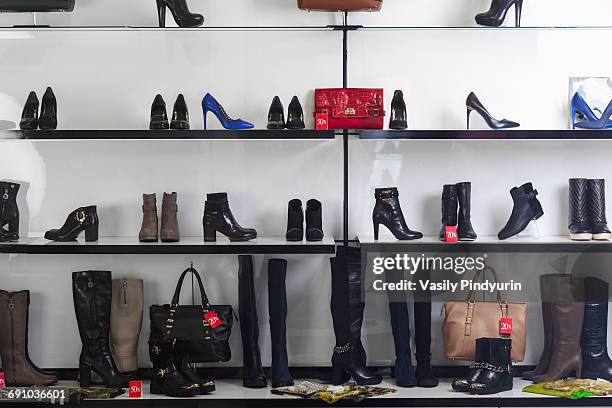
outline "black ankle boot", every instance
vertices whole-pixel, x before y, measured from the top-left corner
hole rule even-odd
[[[589,213],[589,219],[593,240],[611,240],[612,235],[607,225],[605,201],[605,179],[589,179],[587,182],[587,205]]]
[[[288,112],[287,121],[286,125],[287,129],[296,130],[300,130],[305,128],[304,115],[302,107],[300,102],[297,96],[293,96],[288,108]]]
[[[585,288],[585,307],[584,320],[581,339],[582,359],[582,377],[595,380],[600,379],[608,381],[612,381],[612,362],[609,356],[607,346],[609,287],[608,283],[600,279],[594,278],[587,278],[584,280]]]
[[[262,366],[258,341],[259,337],[259,326],[254,281],[253,261],[252,256],[248,255],[238,255],[239,263],[238,279],[239,281],[239,312],[243,351],[243,385],[247,388],[263,388],[267,386],[266,378]]]
[[[293,199],[289,201],[288,210],[288,216],[286,237],[287,241],[302,241],[304,237],[304,216],[303,211],[302,204],[301,200],[297,199]]]
[[[17,203],[17,196],[20,186],[20,184],[8,182],[0,182],[0,242],[14,241],[19,239],[19,211]]]
[[[189,130],[190,126],[188,108],[185,100],[183,94],[179,94],[175,102],[173,110],[172,118],[170,126],[171,129],[180,130]],[[165,108],[164,111],[165,114]]]
[[[513,370],[511,358],[511,339],[499,338],[483,338],[476,341],[483,341],[489,345],[489,358],[486,364],[483,365],[483,371],[477,381],[471,383],[470,388],[470,393],[480,395],[488,395],[502,392],[512,390],[513,386]]]
[[[426,388],[436,387],[439,382],[432,370],[431,365],[431,341],[432,321],[431,317],[432,313],[431,294],[430,290],[424,290],[417,284],[417,288],[414,292],[414,312],[415,322],[414,324],[415,332],[414,336],[415,342],[417,367],[415,372],[418,386]],[[423,269],[419,269],[415,275],[414,281],[424,281],[431,278],[430,271]]]
[[[407,225],[403,215],[399,201],[399,194],[397,188],[384,188],[375,190],[376,204],[373,211],[374,239],[378,241],[379,233],[379,226],[381,224],[388,228],[398,240],[413,240],[422,238],[423,234],[420,232],[412,231]]]
[[[467,377],[455,379],[452,383],[453,390],[461,392],[469,392],[472,383],[477,383],[481,376],[485,371],[484,367],[490,359],[489,352],[489,345],[485,340],[487,339],[477,339],[476,343],[475,362],[470,367]]]
[[[38,124],[41,130],[53,130],[57,128],[57,103],[56,98],[51,87],[48,87],[42,99],[40,116],[38,122]]]
[[[474,230],[471,221],[471,182],[464,182],[456,184],[457,196],[459,205],[458,216],[458,229],[457,227],[458,239],[461,241],[473,241],[477,239],[477,235]]]
[[[268,118],[267,129],[273,130],[278,129],[284,129],[286,124],[285,123],[284,108],[282,103],[279,97],[275,96],[271,104],[269,111]]]
[[[458,208],[457,193],[457,189],[456,185],[443,185],[442,202],[442,227],[439,234],[439,239],[444,241],[445,235],[445,227],[452,226],[457,226],[457,216]]]
[[[172,397],[192,397],[200,394],[199,384],[192,382],[181,374],[175,364],[174,348],[176,339],[149,339],[149,353],[151,361],[153,365],[151,378],[150,389],[151,394],[162,395],[166,395]]]
[[[286,333],[287,308],[286,279],[287,261],[283,259],[270,259],[268,265],[268,289],[269,311],[269,320],[271,336],[272,352],[272,387],[275,388],[294,385],[293,379],[289,371],[288,364]]]
[[[531,183],[527,183],[519,187],[513,187],[510,192],[514,203],[512,212],[510,217],[503,229],[499,232],[498,237],[501,241],[516,235],[523,231],[531,221],[539,219],[544,213],[541,204],[537,198],[538,192],[533,187]]]
[[[92,371],[101,377],[106,387],[119,388],[126,388],[132,378],[121,374],[117,368],[110,351],[109,345],[111,304],[112,291],[111,272],[103,271],[85,271],[83,272],[73,272],[72,279],[73,299],[79,332],[82,343],[82,349],[79,361],[79,378],[81,387],[89,387],[91,383],[91,375]]]
[[[68,217],[64,225],[59,229],[54,229],[50,230],[45,233],[45,239],[56,241],[64,242],[76,240],[81,233],[81,232],[85,231],[85,236],[86,242],[98,241],[98,227],[99,223],[96,206],[89,206],[87,207],[81,207],[72,212]]]
[[[166,104],[163,98],[160,94],[157,94],[151,106],[150,127],[151,130],[164,130],[169,129],[169,125],[166,107]]]
[[[569,223],[570,237],[572,240],[587,241],[592,239],[592,233],[590,224],[588,220],[587,189],[587,179],[582,178],[578,179],[569,179]]]
[[[39,101],[36,94],[33,90],[29,95],[23,109],[20,124],[20,130],[34,130],[38,129],[38,119]]]
[[[391,115],[390,119],[389,128],[393,130],[404,130],[408,128],[407,121],[407,116],[406,105],[404,99],[402,90],[396,90],[393,97],[391,107]]]
[[[197,27],[202,25],[204,21],[204,17],[201,14],[191,13],[185,0],[157,0],[157,4],[159,21],[159,27],[165,27],[166,7],[169,8],[177,25],[180,27],[187,28]]]
[[[229,238],[230,241],[248,241],[256,238],[257,234],[256,230],[251,228],[244,228],[239,225],[235,219],[230,209],[227,197],[227,193],[215,193],[211,194],[207,194],[207,199],[205,203],[204,218],[203,222],[204,226],[204,239],[207,243],[216,241],[216,232],[219,232]]]
[[[306,240],[311,242],[322,241],[324,237],[322,226],[322,205],[320,201],[312,199],[307,202],[306,215]]]
[[[523,0],[493,0],[488,11],[479,14],[475,17],[477,24],[485,26],[498,27],[502,25],[510,8],[515,5],[516,27],[520,27],[522,10]]]
[[[174,358],[174,364],[180,374],[190,382],[198,385],[200,395],[206,395],[214,391],[215,391],[215,384],[213,378],[204,378],[197,374],[193,368],[189,365],[189,354],[190,344],[189,340],[182,338],[175,338],[173,358]]]

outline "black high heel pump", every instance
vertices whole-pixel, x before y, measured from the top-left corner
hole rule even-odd
[[[198,27],[202,25],[204,21],[204,17],[201,14],[191,13],[187,5],[186,0],[156,0],[157,4],[159,21],[159,27],[165,27],[166,8],[169,8],[177,25],[183,28],[189,28]]]
[[[55,130],[57,127],[57,101],[55,96],[51,87],[48,87],[42,99],[40,116],[38,122],[39,128],[42,130]]]
[[[469,131],[470,125],[470,116],[472,111],[476,111],[487,123],[490,128],[495,130],[520,127],[519,123],[504,119],[500,120],[496,119],[491,115],[473,92],[471,92],[468,97],[466,101],[467,113],[467,128]]]
[[[516,23],[516,27],[521,27],[521,19],[523,0],[492,0],[490,8],[487,12],[479,14],[475,17],[477,24],[492,27],[498,27],[502,25],[506,18],[507,13],[512,6],[515,5]]]

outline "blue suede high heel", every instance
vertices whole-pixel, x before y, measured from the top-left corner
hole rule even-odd
[[[590,130],[609,128],[610,126],[610,119],[612,115],[612,100],[608,105],[599,119],[595,120],[586,120],[575,123],[574,126],[579,128],[586,129],[592,129]]]
[[[576,122],[576,116],[581,115],[586,121],[595,122],[599,120],[593,111],[585,100],[579,92],[576,92],[573,97],[571,103],[571,109],[572,127],[575,129],[580,122]],[[608,121],[608,123],[603,127],[608,128],[612,128],[612,121]]]
[[[204,129],[207,129],[207,113],[210,112],[214,114],[218,119],[223,127],[226,129],[240,130],[247,129],[252,129],[254,125],[241,119],[231,119],[224,109],[214,97],[208,93],[207,93],[202,101],[202,106],[204,118]]]

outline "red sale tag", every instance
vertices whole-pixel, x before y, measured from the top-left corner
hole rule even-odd
[[[212,311],[204,315],[204,319],[206,320],[210,327],[214,329],[215,328],[222,324],[221,320],[218,316],[216,312]]]
[[[5,375],[3,372],[0,372],[0,390],[6,388]]]
[[[500,331],[500,335],[506,335],[510,336],[512,333],[512,318],[501,318],[499,322]]]
[[[446,226],[445,229],[444,242],[453,243],[458,242],[457,227],[455,226]]]
[[[318,130],[328,130],[329,128],[329,119],[328,114],[316,114],[315,121],[315,129]]]
[[[129,384],[128,398],[132,399],[135,398],[141,398],[142,396],[142,381],[130,381]]]

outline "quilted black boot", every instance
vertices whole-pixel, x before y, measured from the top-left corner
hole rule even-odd
[[[592,235],[591,226],[588,219],[587,183],[587,179],[581,178],[569,179],[569,193],[568,222],[571,240],[587,241],[592,239]]]
[[[610,240],[612,236],[611,232],[607,225],[605,202],[605,179],[589,179],[587,182],[587,197],[590,225],[594,240]]]

